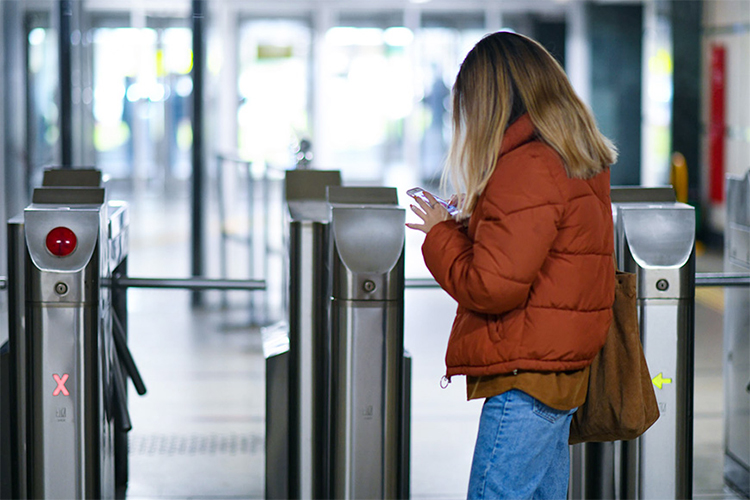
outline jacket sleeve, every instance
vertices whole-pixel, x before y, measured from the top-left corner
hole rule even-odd
[[[496,171],[479,201],[482,205],[481,220],[477,221],[473,241],[459,225],[452,221],[446,221],[437,225],[427,234],[422,249],[426,265],[437,281],[461,306],[479,313],[501,314],[521,306],[527,299],[532,285],[539,273],[557,235],[557,227],[562,215],[564,199],[559,186],[560,181],[552,174],[549,162],[538,156],[526,159],[523,163],[497,165],[504,171]]]

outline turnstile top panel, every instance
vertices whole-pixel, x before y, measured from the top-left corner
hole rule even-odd
[[[319,200],[326,201],[326,188],[329,186],[341,186],[341,175],[339,170],[289,170],[285,172],[285,195],[287,201]]]
[[[382,274],[392,271],[402,253],[405,239],[405,210],[401,208],[383,209],[379,208],[339,207],[333,206],[332,211],[332,220],[333,236],[338,253],[346,267],[353,273],[363,273]]]
[[[42,186],[47,187],[100,187],[102,183],[102,172],[93,168],[80,168],[76,169],[48,169],[44,171],[43,177]]]
[[[329,206],[326,201],[318,201],[306,200],[304,201],[291,201],[287,203],[288,208],[291,219],[294,222],[329,222],[330,217]]]
[[[96,206],[57,206],[32,204],[24,210],[24,226],[25,238],[28,251],[34,265],[42,271],[55,272],[76,272],[82,270],[89,262],[98,243],[102,224],[102,205]],[[46,241],[47,237],[52,230],[59,227],[65,227],[69,229],[75,234],[77,241],[76,246],[72,253],[64,257],[55,256],[48,250]]]
[[[110,201],[107,205],[107,213],[109,221],[109,238],[111,239],[116,237],[129,226],[129,206],[127,202],[121,201]]]
[[[693,207],[682,203],[634,203],[618,205],[616,233],[624,237],[635,260],[641,268],[680,268],[690,259],[695,243],[695,211]]]
[[[388,187],[343,187],[329,186],[327,190],[327,195],[328,203],[333,206],[342,205],[350,205],[362,207],[398,205],[398,196],[396,188]]]
[[[292,221],[314,221],[327,222],[330,216],[327,201],[327,186],[341,186],[341,175],[339,170],[290,170],[285,172],[285,196]]]
[[[32,203],[37,204],[66,205],[101,205],[105,203],[106,197],[105,189],[96,187],[45,187],[33,189]]]
[[[671,186],[657,187],[612,186],[610,191],[611,203],[672,203],[677,201],[675,191]]]
[[[750,198],[750,171],[744,175],[740,176],[728,174],[726,178],[726,215],[728,224],[737,224],[745,226],[750,226],[750,205],[747,203]]]

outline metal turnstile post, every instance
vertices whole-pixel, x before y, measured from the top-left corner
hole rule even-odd
[[[29,496],[35,498],[88,498],[114,495],[112,450],[114,431],[111,419],[103,403],[111,398],[110,375],[113,347],[100,322],[100,290],[96,285],[102,277],[102,261],[108,262],[105,233],[104,189],[92,188],[86,194],[89,199],[67,199],[67,204],[83,201],[78,207],[63,207],[64,190],[36,191],[33,204],[25,210],[27,301],[26,315],[29,416]],[[53,254],[50,248],[59,248],[59,253]],[[58,237],[60,242],[48,243]]]
[[[695,213],[693,207],[681,203],[625,204],[616,205],[616,246],[620,269],[637,274],[638,287],[637,291],[641,334],[645,354],[655,389],[661,418],[638,440],[620,443],[620,497],[641,499],[684,499],[692,497],[694,339],[695,249]]]
[[[331,209],[332,295],[331,299],[332,355],[332,497],[344,499],[367,498],[408,498],[408,451],[409,405],[404,393],[405,361],[403,340],[404,254],[404,235],[405,211],[398,207],[396,190],[391,188],[331,188],[327,191]]]
[[[750,291],[747,287],[727,287],[724,292],[725,299],[723,351],[724,361],[724,477],[725,483],[746,497],[750,497],[750,386]],[[724,272],[747,274],[750,270],[750,172],[742,176],[728,176],[726,195],[727,216],[725,229]]]
[[[7,499],[12,498],[11,465],[11,445],[12,435],[10,429],[10,367],[9,342],[4,342],[0,347],[0,499]]]
[[[570,499],[677,499],[690,498],[692,494],[693,390],[694,280],[695,213],[692,207],[675,201],[674,191],[670,188],[612,188],[612,197],[616,256],[619,269],[637,274],[638,286],[637,291],[641,338],[660,409],[660,418],[642,437],[632,441],[608,443],[584,443],[572,447]]]
[[[107,201],[99,172],[92,169],[46,170],[42,187],[34,191],[32,202],[23,215],[9,220],[9,341],[10,459],[9,483],[12,498],[115,498],[117,485],[124,487],[128,474],[122,475],[122,460],[127,461],[127,449],[118,433],[130,430],[124,376],[131,375],[140,394],[146,392],[126,345],[113,334],[112,293],[104,283],[110,280],[113,271],[123,268],[127,250],[127,204]]]
[[[328,304],[330,299],[329,256],[328,246],[329,212],[326,196],[326,186],[340,186],[341,180],[339,171],[294,170],[286,172],[285,189],[289,220],[289,328],[269,328],[264,330],[264,350],[266,355],[267,405],[266,434],[266,499],[303,498],[331,499],[330,486],[330,338],[328,316]]]
[[[10,482],[10,498],[28,498],[27,439],[28,435],[27,422],[28,405],[26,377],[21,375],[26,373],[27,367],[26,355],[27,347],[25,325],[25,246],[23,216],[21,215],[10,219],[8,223],[8,294],[9,348],[8,359],[10,375],[9,386],[9,419],[11,440],[9,446],[11,455]]]

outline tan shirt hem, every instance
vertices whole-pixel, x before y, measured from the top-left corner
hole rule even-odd
[[[560,410],[569,410],[581,406],[586,400],[590,367],[579,370],[564,372],[523,372],[477,377],[467,376],[467,396],[468,400],[493,397],[513,389],[520,390],[533,397],[550,407]]]

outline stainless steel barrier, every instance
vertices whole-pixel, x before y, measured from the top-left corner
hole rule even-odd
[[[408,387],[409,359],[404,354],[403,336],[404,250],[405,211],[398,207],[396,190],[389,188],[340,188],[329,187],[328,200],[331,206],[332,293],[331,299],[332,371],[332,497],[345,499],[362,498],[408,498],[409,465],[409,400]]]
[[[130,429],[126,400],[125,376],[129,375],[145,390],[127,349],[126,339],[113,332],[114,313],[111,292],[101,285],[101,280],[120,268],[127,255],[127,206],[120,203],[108,203],[99,172],[92,170],[45,171],[43,187],[34,191],[32,204],[24,210],[24,214],[9,221],[9,311],[10,419],[11,449],[10,491],[12,498],[113,498],[119,481],[127,481],[127,468],[116,462],[127,457],[127,442],[118,435]]]
[[[287,172],[286,193],[290,219],[289,230],[289,322],[264,329],[264,350],[267,365],[266,472],[266,498],[409,498],[410,359],[403,348],[404,236],[405,211],[398,206],[395,188],[342,188],[338,172],[299,170]]]
[[[695,214],[693,207],[679,203],[657,204],[621,204],[616,211],[616,245],[619,263],[622,269],[637,274],[641,335],[647,362],[652,376],[660,411],[660,419],[638,440],[621,443],[622,478],[620,485],[621,498],[670,499],[692,498],[694,338]]]
[[[5,499],[12,498],[12,485],[11,481],[12,461],[12,454],[11,449],[12,435],[10,429],[10,380],[11,376],[10,367],[10,362],[9,343],[5,342],[0,347],[0,498]]]
[[[46,170],[42,187],[34,191],[32,204],[8,222],[8,292],[9,342],[0,348],[0,498],[123,498],[128,479],[128,444],[126,432],[132,428],[128,412],[126,379],[130,377],[139,395],[147,390],[129,351],[127,341],[127,288],[140,287],[200,290],[266,290],[265,280],[128,278],[127,273],[129,223],[127,203],[107,200],[105,189],[101,185],[101,173],[92,169]]]
[[[331,349],[328,315],[328,304],[330,300],[330,283],[328,257],[329,210],[326,198],[326,187],[341,185],[340,171],[294,170],[286,172],[285,189],[289,223],[289,289],[288,324],[264,330],[264,352],[266,356],[267,405],[266,410],[266,499],[306,498],[331,498],[330,487],[330,355]]]
[[[726,484],[738,491],[745,497],[750,497],[750,412],[750,339],[748,335],[750,331],[750,291],[746,288],[730,288],[725,291],[724,334],[724,479]],[[727,215],[725,231],[724,270],[730,273],[750,273],[750,173],[741,176],[727,176]]]
[[[673,201],[674,193],[664,189],[634,189],[620,190],[612,188],[613,216],[615,227],[615,248],[619,268],[637,274],[641,337],[660,408],[660,419],[642,436],[634,441],[609,443],[588,443],[572,447],[572,469],[569,498],[683,499],[692,497],[694,288],[696,276],[694,264],[695,228],[695,215],[693,207]],[[713,276],[704,281],[714,286],[718,277]]]

